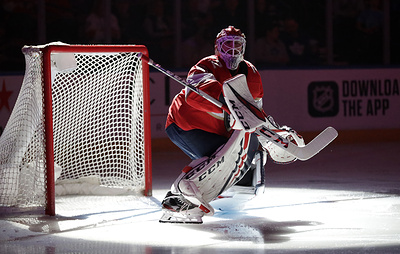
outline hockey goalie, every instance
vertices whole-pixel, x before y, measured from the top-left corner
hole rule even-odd
[[[271,117],[267,117],[262,108],[263,88],[260,75],[256,68],[244,58],[246,42],[244,34],[237,28],[230,26],[220,31],[215,40],[215,54],[202,59],[194,66],[190,70],[187,77],[187,82],[224,104],[227,109],[223,110],[201,96],[186,88],[176,95],[169,109],[166,124],[166,132],[173,143],[192,159],[191,163],[183,169],[162,202],[163,215],[159,222],[182,223],[202,223],[203,215],[214,215],[214,209],[224,210],[224,198],[236,198],[235,203],[240,210],[244,203],[263,191],[264,185],[264,166],[266,162],[267,154],[276,162],[288,163],[297,160],[294,156],[257,134],[256,130],[265,127],[294,142],[299,146],[304,144],[302,138],[290,128],[277,126]]]

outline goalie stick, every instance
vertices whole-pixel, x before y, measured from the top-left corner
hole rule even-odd
[[[272,130],[269,129],[264,126],[260,127],[262,128],[256,130],[256,134],[264,137],[268,139],[276,145],[284,149],[291,154],[300,160],[304,161],[309,159],[318,153],[324,148],[338,136],[338,132],[332,127],[328,127],[306,145],[301,147],[296,145],[288,140],[283,138],[278,134]]]
[[[338,136],[338,132],[332,127],[328,127],[307,144],[301,147],[295,144],[284,138],[264,125],[256,129],[256,134],[262,136],[274,144],[280,147],[300,160],[304,161],[309,159],[318,153],[330,143]],[[177,75],[168,70],[166,70],[160,65],[156,63],[151,59],[144,55],[139,52],[138,57],[162,73],[166,75],[182,85],[188,88],[222,109],[228,113],[231,114],[227,106],[222,103],[196,87],[190,84]],[[250,108],[248,109],[256,115],[259,115],[259,112],[254,112],[254,109]],[[239,100],[243,100],[243,98],[239,98]],[[249,105],[251,103],[245,103]]]

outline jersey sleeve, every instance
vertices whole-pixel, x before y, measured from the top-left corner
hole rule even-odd
[[[219,99],[222,92],[222,84],[217,80],[212,72],[211,72],[207,62],[200,62],[190,69],[187,79],[187,82],[201,90],[217,100]],[[221,113],[222,109],[210,102],[206,99],[196,93],[186,89],[185,92],[185,99],[188,104],[193,107],[199,110],[207,112]]]

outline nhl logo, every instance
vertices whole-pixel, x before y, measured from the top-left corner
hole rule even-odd
[[[333,105],[333,91],[331,87],[327,86],[317,86],[313,91],[313,105],[314,109],[323,113],[332,109]]]
[[[322,117],[333,116],[337,115],[338,111],[338,85],[334,82],[311,82],[308,88],[308,104],[309,114],[314,117]]]

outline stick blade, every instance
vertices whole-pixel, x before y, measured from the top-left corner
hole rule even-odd
[[[332,127],[328,127],[323,131],[304,147],[290,146],[291,150],[290,152],[295,155],[298,159],[304,161],[309,159],[318,153],[335,139],[338,135],[338,134],[337,130]]]

